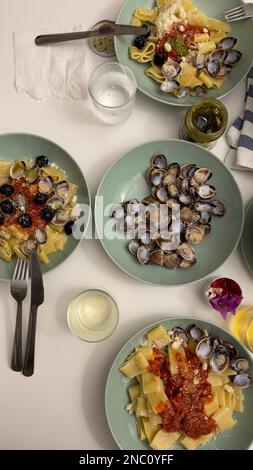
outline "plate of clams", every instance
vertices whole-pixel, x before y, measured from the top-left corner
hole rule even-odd
[[[253,415],[253,409],[251,405],[253,389],[252,382],[253,367],[252,358],[248,351],[229,333],[220,327],[199,319],[188,317],[170,317],[148,325],[139,331],[125,343],[115,358],[108,375],[105,394],[105,403],[107,420],[112,434],[120,449],[146,450],[150,449],[148,441],[139,439],[134,417],[127,410],[126,406],[129,402],[128,386],[135,384],[135,379],[127,380],[119,370],[126,358],[130,356],[136,348],[147,344],[146,338],[148,333],[159,325],[169,333],[170,341],[179,342],[187,347],[194,346],[195,353],[202,363],[204,368],[215,375],[220,381],[223,374],[229,373],[229,380],[224,380],[223,387],[231,392],[238,390],[242,391],[243,399],[240,410],[234,412],[235,425],[228,430],[221,432],[217,431],[214,438],[199,447],[200,450],[229,450],[233,449],[246,450],[250,448],[253,437],[252,423]],[[171,448],[177,450],[185,448],[179,442]]]
[[[96,200],[95,213],[96,225],[100,240],[106,252],[121,269],[141,281],[157,285],[171,286],[187,284],[201,280],[220,267],[235,249],[240,239],[243,225],[243,205],[240,191],[232,175],[223,163],[210,152],[194,144],[178,140],[169,140],[146,143],[128,152],[115,162],[105,175],[99,187]]]
[[[22,162],[20,158],[27,160],[44,155],[57,167],[63,169],[67,176],[78,186],[77,193],[77,200],[79,205],[82,204],[90,205],[90,197],[88,187],[80,169],[76,163],[68,153],[55,143],[37,135],[18,133],[13,134],[6,134],[0,135],[0,160],[5,161],[14,161],[10,171],[17,173],[9,176],[17,176],[18,172],[23,171]],[[39,193],[35,196],[40,199],[48,193],[52,193],[52,197],[47,201],[48,205],[43,210],[45,213],[45,220],[50,210],[56,214],[56,210],[66,190],[66,181],[61,182],[56,188],[56,192],[52,192],[52,182],[49,178],[45,178],[40,181]],[[70,255],[78,245],[80,240],[75,239],[73,236],[69,236],[63,251],[59,251],[50,255],[50,263],[41,265],[43,273],[48,271],[56,267]],[[0,280],[9,280],[16,260],[14,256],[10,263],[0,259]],[[31,183],[37,178],[36,165],[27,172],[27,181]],[[30,222],[28,214],[24,213],[20,216],[20,226],[24,228],[29,227]],[[21,193],[17,202],[21,209],[26,206],[26,198]],[[39,243],[44,243],[43,237],[46,233],[42,230],[37,230],[36,234]],[[86,220],[84,219],[82,234],[83,236],[88,224],[88,215]],[[31,240],[29,240],[29,247],[27,243],[27,249],[31,250]],[[41,204],[44,200],[38,200],[37,203]],[[59,220],[54,222],[59,223]],[[7,200],[5,202],[12,202]]]

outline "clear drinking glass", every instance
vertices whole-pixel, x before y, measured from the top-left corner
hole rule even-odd
[[[132,112],[134,107],[137,84],[136,79],[132,71],[127,67],[115,62],[111,62],[97,66],[89,78],[88,88],[93,106],[96,113],[100,119],[109,124],[118,124],[128,119]]]

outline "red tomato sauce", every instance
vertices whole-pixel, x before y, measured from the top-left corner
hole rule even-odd
[[[169,57],[175,61],[180,62],[181,58],[176,52],[173,48],[169,53],[164,50],[164,44],[174,37],[179,36],[183,37],[186,45],[189,49],[194,40],[194,35],[197,34],[203,33],[203,27],[188,25],[190,24],[185,24],[181,22],[178,22],[173,24],[169,32],[166,33],[163,37],[158,39],[156,47],[156,52],[166,52],[166,61]],[[179,31],[180,26],[184,26],[184,32]]]
[[[168,401],[160,414],[162,418],[162,423],[163,429],[169,432],[182,431],[192,438],[196,438],[202,435],[207,435],[216,429],[216,422],[212,419],[204,414],[203,407],[205,401],[212,401],[212,386],[207,382],[208,370],[203,370],[201,363],[195,354],[186,348],[186,361],[184,361],[180,355],[176,356],[179,369],[179,373],[174,375],[170,373],[168,358],[163,351],[156,349],[154,352],[154,360],[149,361],[149,371],[162,378],[165,388],[165,392],[168,398]]]
[[[14,189],[14,193],[9,197],[0,194],[0,201],[5,199],[9,199],[14,201],[17,195],[22,194],[26,199],[28,203],[28,212],[32,219],[32,225],[28,228],[24,228],[19,224],[18,219],[21,214],[20,209],[16,208],[15,212],[11,215],[4,214],[4,226],[7,227],[11,225],[17,225],[18,229],[26,233],[34,233],[37,228],[43,228],[47,223],[45,220],[41,219],[40,214],[41,209],[47,204],[38,205],[34,201],[34,196],[39,192],[38,187],[38,182],[30,183],[26,182],[24,178],[17,180],[12,180],[10,184],[11,184]]]

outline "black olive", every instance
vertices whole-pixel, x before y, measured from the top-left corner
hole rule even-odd
[[[10,215],[14,213],[15,209],[14,205],[12,200],[8,199],[6,199],[2,201],[1,200],[0,207],[3,213]]]
[[[31,227],[32,223],[32,219],[30,215],[26,213],[20,215],[18,220],[20,224],[23,228],[27,228]]]
[[[13,192],[14,194],[14,189],[12,185],[8,184],[3,184],[0,188],[0,193],[8,197],[12,196]]]
[[[163,52],[158,52],[154,55],[154,59],[153,60],[155,65],[160,66],[162,66],[165,62],[166,58],[166,54]]]
[[[44,167],[48,166],[49,162],[48,157],[47,157],[43,155],[39,155],[41,156],[37,156],[36,160],[36,164],[40,167]]]
[[[66,223],[64,227],[65,232],[67,235],[71,235],[73,230],[74,221],[70,221]]]
[[[35,195],[33,200],[36,204],[41,205],[45,203],[46,203],[47,199],[47,195],[42,193],[39,193]]]
[[[0,214],[0,227],[4,222],[4,215],[1,211]]]
[[[48,207],[46,207],[42,209],[40,213],[40,217],[44,220],[48,222],[50,222],[53,218],[55,214],[55,212],[52,208]]]
[[[142,49],[145,46],[146,38],[145,36],[137,36],[134,41],[134,46],[138,48],[138,49]]]

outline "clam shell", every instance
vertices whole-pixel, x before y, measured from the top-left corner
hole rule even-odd
[[[43,193],[44,194],[50,194],[53,190],[54,183],[53,182],[52,178],[49,176],[45,176],[41,178],[38,184],[39,192]]]
[[[147,265],[149,263],[150,259],[150,249],[145,246],[140,246],[137,251],[137,258],[139,262],[143,265]]]
[[[165,156],[166,155],[160,154],[155,156],[154,156],[151,161],[151,165],[156,168],[161,169],[165,169],[167,166],[167,160]]]
[[[20,160],[18,160],[13,163],[10,168],[10,177],[14,179],[19,179],[25,176],[26,170],[26,166],[24,161]]]
[[[61,198],[65,199],[64,200],[68,198],[70,191],[69,183],[66,181],[60,181],[55,187],[56,194]]]
[[[225,49],[223,50],[228,51],[235,47],[235,46],[237,43],[237,39],[233,37],[224,37],[218,44],[218,48]]]
[[[132,255],[137,256],[138,249],[140,248],[140,244],[138,240],[131,240],[128,245],[128,248],[131,254],[134,254]]]
[[[178,89],[180,85],[180,83],[178,81],[174,80],[167,80],[167,79],[163,81],[160,86],[161,91],[165,92],[169,92],[169,93],[174,91]]]
[[[26,181],[31,184],[37,180],[39,174],[39,170],[40,170],[38,165],[35,165],[29,169],[26,174]]]
[[[229,51],[224,61],[224,64],[227,65],[233,65],[240,61],[241,57],[242,57],[242,53],[240,51],[233,49]]]
[[[150,260],[155,264],[160,265],[158,266],[163,266],[164,262],[164,254],[163,250],[159,249],[161,250],[155,250],[150,252]]]
[[[166,268],[171,269],[175,269],[179,267],[179,258],[177,254],[175,253],[166,253],[164,257],[164,264]]]
[[[57,196],[54,196],[47,200],[47,206],[54,210],[62,209],[64,205],[64,199],[61,198]]]

